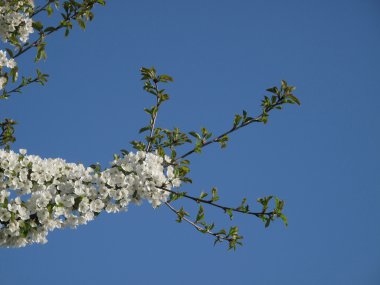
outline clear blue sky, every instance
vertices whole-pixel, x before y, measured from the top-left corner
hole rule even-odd
[[[154,66],[160,71],[172,75],[176,81],[168,89],[172,97],[159,116],[159,126],[177,127],[190,131],[207,125],[216,134],[230,126],[233,115],[244,109],[256,115],[265,89],[279,83],[282,78],[297,86],[297,94],[302,102],[301,108],[291,106],[273,115],[266,126],[256,125],[246,129],[232,137],[228,148],[222,152],[218,147],[211,147],[200,156],[194,156],[191,175],[195,184],[186,190],[195,194],[217,185],[224,203],[238,204],[245,195],[250,201],[265,195],[274,194],[286,200],[286,213],[289,219],[288,229],[278,222],[266,230],[258,219],[236,216],[235,220],[245,237],[245,245],[234,252],[228,252],[223,245],[214,247],[210,238],[196,232],[187,225],[174,223],[175,217],[165,208],[154,210],[147,205],[130,208],[128,213],[101,216],[95,221],[78,229],[51,232],[47,245],[36,245],[21,249],[2,249],[0,253],[0,268],[1,284],[232,284],[346,284],[380,285],[380,149],[379,116],[380,100],[380,2],[376,0],[304,1],[299,0],[245,1],[208,0],[174,1],[108,1],[107,7],[97,9],[95,20],[84,33],[76,29],[68,39],[58,34],[48,40],[48,61],[39,67],[52,76],[47,87],[28,88],[25,94],[1,103],[0,112],[19,121],[15,149],[27,148],[30,153],[88,164],[98,161],[106,165],[117,151],[128,146],[128,142],[137,138],[137,132],[148,120],[142,109],[152,104],[151,98],[143,93],[139,79],[139,67]],[[33,68],[30,53],[19,62],[22,70]],[[220,224],[229,223],[224,215],[210,209],[210,213]]]

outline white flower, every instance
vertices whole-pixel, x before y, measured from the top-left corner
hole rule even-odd
[[[6,67],[11,69],[17,66],[17,65],[16,61],[12,58],[8,59],[6,51],[0,50],[0,68]],[[2,77],[2,84],[4,85],[5,81],[6,83],[6,78],[4,77]]]
[[[115,204],[108,204],[105,209],[107,213],[115,213],[120,211],[119,207]]]
[[[5,77],[0,77],[0,90],[2,90],[7,82],[7,78]]]
[[[0,203],[4,203],[5,199],[9,197],[10,196],[10,192],[5,190],[1,190],[0,193]]]
[[[9,219],[11,218],[11,213],[7,210],[3,208],[0,208],[0,221],[6,222],[10,220]]]
[[[28,15],[26,11],[28,7],[24,1],[18,1],[18,5],[13,5],[15,4],[5,2],[4,5],[0,6],[0,35],[4,42],[9,42],[8,41],[12,35],[16,35],[23,43],[27,42],[31,33],[33,33],[32,20]]]
[[[18,213],[21,220],[25,220],[24,221],[29,219],[30,217],[30,211],[27,209],[23,207],[19,207],[18,209]]]
[[[10,59],[9,59],[6,65],[7,67],[11,69],[15,67],[17,65],[14,59],[12,58]]]
[[[75,201],[75,200],[74,196],[70,195],[67,195],[63,197],[62,202],[64,206],[64,207],[69,208],[70,208],[74,205]]]
[[[13,234],[18,235],[19,227],[19,222],[17,221],[13,221],[9,223],[7,228],[10,233],[15,233]]]
[[[89,202],[88,198],[83,198],[83,200],[79,203],[78,210],[79,212],[84,213],[88,212],[90,208]]]
[[[90,204],[90,210],[94,212],[102,212],[100,211],[104,208],[104,204],[101,199],[97,199],[93,201]]]
[[[46,222],[49,217],[49,212],[46,210],[39,210],[38,212],[37,210],[37,215],[39,222],[44,223]]]

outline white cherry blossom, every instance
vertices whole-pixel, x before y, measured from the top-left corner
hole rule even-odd
[[[155,209],[168,199],[169,193],[159,188],[164,185],[168,188],[180,186],[180,180],[176,178],[172,166],[164,167],[163,158],[155,154],[140,151],[126,155],[111,162],[111,167],[102,171],[96,171],[81,164],[69,163],[62,159],[46,159],[33,155],[27,155],[26,149],[22,149],[17,153],[10,151],[0,150],[0,246],[11,247],[18,247],[33,243],[45,243],[49,231],[66,227],[75,228],[92,220],[101,212],[114,213],[127,210],[130,203],[140,205],[143,199],[149,201]]]

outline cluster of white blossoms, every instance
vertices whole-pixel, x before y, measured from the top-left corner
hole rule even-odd
[[[13,58],[8,58],[7,55],[6,51],[0,50],[0,68],[6,67],[11,69],[15,67],[16,67],[17,63],[16,62]]]
[[[111,163],[111,167],[103,171],[85,167],[81,164],[69,163],[62,159],[43,159],[38,156],[26,155],[26,150],[21,149],[18,153],[0,150],[0,246],[11,247],[19,247],[34,243],[47,243],[47,233],[55,229],[68,227],[75,228],[92,220],[100,213],[104,211],[110,213],[121,211],[126,211],[130,203],[140,204],[144,198],[149,201],[153,207],[157,207],[168,199],[169,193],[161,189],[164,185],[168,189],[180,186],[181,181],[175,176],[172,166],[164,167],[163,158],[157,155],[140,151],[136,153],[130,153],[121,158],[117,158]]]
[[[16,67],[17,65],[16,61],[12,58],[8,58],[7,55],[6,51],[0,50],[0,90],[2,90],[8,80],[7,77],[3,76],[1,76],[1,71],[3,67],[6,67],[12,69]]]
[[[29,16],[28,11],[33,2],[27,1],[9,1],[0,1],[0,19],[0,35],[4,42],[8,42],[11,36],[14,35],[23,43],[27,42],[31,33],[33,33],[32,20]]]
[[[32,26],[33,22],[29,16],[29,12],[33,10],[34,5],[33,1],[28,0],[22,1],[8,1],[0,0],[0,36],[3,42],[10,42],[11,37],[13,36],[17,39],[18,38],[20,42],[24,43],[28,41],[30,34],[34,31]],[[5,67],[12,69],[16,67],[16,61],[12,58],[8,58],[6,51],[0,49],[0,90],[2,90],[7,83],[8,79],[2,72],[2,68]],[[17,78],[17,72],[16,75]]]

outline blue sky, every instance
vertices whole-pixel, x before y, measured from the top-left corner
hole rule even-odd
[[[172,75],[176,81],[167,88],[172,97],[159,115],[158,125],[169,128],[176,127],[189,131],[205,126],[216,134],[229,128],[234,114],[244,109],[256,115],[265,89],[277,84],[283,79],[298,87],[296,93],[302,101],[302,107],[291,106],[272,115],[267,126],[254,125],[232,136],[228,148],[222,151],[217,147],[210,147],[202,155],[193,156],[191,176],[195,184],[182,189],[196,194],[217,186],[224,203],[238,204],[243,196],[252,201],[261,196],[273,194],[286,200],[286,213],[290,222],[287,229],[278,221],[266,230],[258,219],[236,216],[234,222],[245,236],[243,247],[234,252],[227,251],[223,245],[213,247],[211,238],[197,233],[187,225],[175,223],[173,214],[165,208],[153,210],[148,204],[132,208],[126,213],[114,215],[102,215],[95,221],[76,230],[52,231],[47,245],[36,245],[21,249],[2,249],[0,255],[1,284],[167,284],[341,284],[380,284],[380,229],[378,203],[380,196],[380,150],[378,85],[380,81],[380,4],[377,0],[313,1],[280,0],[264,1],[235,1],[215,0],[173,1],[109,1],[106,7],[97,9],[95,20],[84,33],[76,29],[67,39],[58,34],[48,40],[48,60],[39,67],[51,76],[47,87],[33,87],[1,104],[0,111],[18,121],[16,149],[25,147],[31,153],[47,157],[62,157],[69,161],[90,164],[98,161],[105,166],[120,149],[129,147],[128,142],[138,137],[137,132],[148,120],[142,109],[154,103],[143,91],[139,79],[139,67],[154,66],[161,72]],[[209,208],[210,215],[220,224],[230,225],[226,216]],[[19,62],[21,69],[33,70],[32,58],[30,53]]]

